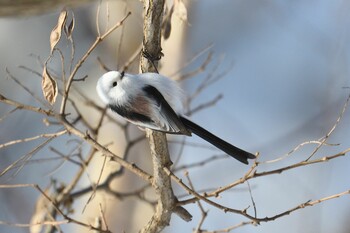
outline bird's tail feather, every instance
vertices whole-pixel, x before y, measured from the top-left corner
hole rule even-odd
[[[243,163],[248,164],[248,160],[246,159],[254,159],[255,157],[254,155],[239,148],[234,146],[211,133],[200,126],[189,120],[183,117],[179,117],[183,123],[189,130],[195,134],[213,145],[219,149],[223,151],[229,155]]]

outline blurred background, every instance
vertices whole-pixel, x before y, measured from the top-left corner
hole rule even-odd
[[[184,74],[198,69],[205,61],[210,50],[213,54],[211,61],[203,72],[181,83],[187,93],[192,94],[207,75],[225,75],[202,92],[192,104],[194,108],[222,93],[223,97],[216,105],[192,115],[192,119],[212,132],[232,143],[249,151],[260,153],[259,161],[267,161],[283,156],[302,142],[316,140],[326,135],[336,122],[350,92],[349,69],[350,5],[348,1],[329,1],[217,0],[185,1],[188,22],[183,21],[183,11],[175,12],[172,21],[172,31],[169,39],[163,42],[163,54],[160,72],[175,79]],[[2,6],[0,22],[0,93],[21,102],[34,105],[32,98],[8,76],[6,69],[41,98],[40,77],[20,67],[25,66],[42,73],[38,58],[45,60],[50,54],[49,35],[65,2],[46,6],[29,5],[21,9]],[[78,1],[69,7],[74,13],[76,20],[74,34],[76,57],[81,57],[96,39],[96,13],[99,5],[101,10],[99,20],[103,29],[124,17],[127,11],[133,12],[123,28],[123,36],[119,29],[95,50],[83,66],[78,75],[89,75],[85,82],[74,84],[102,106],[95,91],[96,80],[104,73],[97,61],[98,56],[110,69],[118,69],[137,51],[142,41],[142,3],[136,0],[125,1],[95,2]],[[295,169],[280,174],[253,179],[250,183],[258,217],[273,216],[309,200],[314,200],[349,190],[350,160],[345,156],[328,162]],[[350,196],[343,197],[297,211],[288,216],[257,226],[248,225],[235,230],[241,232],[314,232],[350,232]],[[85,196],[75,203],[75,218],[93,223],[100,202],[104,206],[110,227],[113,232],[136,232],[150,219],[153,209],[134,198],[119,200],[100,192],[83,213],[81,212],[89,196]],[[24,167],[0,178],[0,184],[36,183],[45,189],[53,177],[60,182],[65,182],[75,175],[76,169],[72,164],[42,160],[50,158],[50,149],[44,148]],[[30,137],[50,131],[42,122],[42,117],[26,111],[17,111],[8,117],[3,117],[13,108],[0,102],[0,143],[22,138]],[[229,184],[242,176],[250,168],[227,158],[188,171],[196,189],[214,188]],[[0,221],[16,223],[29,223],[39,193],[31,188],[16,189],[0,189]],[[349,109],[327,142],[341,145],[323,148],[312,158],[332,155],[350,147],[350,130]],[[227,228],[247,220],[238,215],[225,213],[203,203],[205,209],[211,209],[202,228],[211,231]],[[246,184],[221,195],[216,201],[233,208],[243,209],[251,205],[249,193]],[[39,141],[0,149],[0,167],[1,171],[44,141]],[[194,217],[188,224],[173,214],[171,225],[163,232],[190,232],[195,229],[202,216],[197,204],[184,206]],[[275,163],[260,165],[259,172],[289,165],[307,158],[314,149],[316,145],[307,145],[287,158]],[[220,152],[207,149],[187,146],[184,150],[179,164],[187,164],[202,160]],[[83,188],[97,180],[103,159],[99,157],[93,161],[79,187]],[[143,142],[129,159],[141,165],[151,173],[150,157],[140,151],[148,145]],[[142,183],[137,177],[116,180],[116,187],[123,188]],[[120,139],[115,129],[106,126],[102,143]],[[28,228],[20,228],[0,225],[0,232],[28,232]],[[64,232],[89,232],[73,224],[61,227]],[[52,142],[52,146],[71,150],[75,146],[61,140]],[[98,118],[87,109],[82,109],[92,121]],[[176,155],[179,151],[177,143],[171,143],[172,154]],[[197,137],[191,137],[188,142],[206,144]],[[184,191],[175,184],[175,195],[184,195]],[[137,64],[130,67],[130,72],[138,73]],[[116,152],[123,150],[118,142],[113,148]],[[51,63],[53,69],[60,70],[60,63]],[[169,137],[173,141],[181,141],[182,137]],[[193,57],[202,52],[201,56],[190,63]],[[60,42],[62,50],[68,47],[64,42]],[[140,134],[136,127],[133,133]],[[183,178],[184,174],[180,172],[178,176]],[[112,170],[114,165],[106,165]],[[117,46],[122,39],[121,47]]]

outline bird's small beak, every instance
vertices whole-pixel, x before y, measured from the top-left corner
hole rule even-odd
[[[121,78],[122,80],[125,74],[125,71],[122,71],[121,74]]]

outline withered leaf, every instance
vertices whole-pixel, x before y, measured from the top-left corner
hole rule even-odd
[[[52,105],[54,104],[57,96],[58,90],[56,81],[51,77],[47,70],[46,64],[45,64],[42,76],[42,88],[43,94],[46,100]]]
[[[62,10],[59,16],[57,24],[53,29],[51,32],[50,37],[50,41],[51,53],[52,55],[53,50],[59,41],[61,37],[62,31],[62,29],[65,25],[67,17],[67,12],[66,10]]]

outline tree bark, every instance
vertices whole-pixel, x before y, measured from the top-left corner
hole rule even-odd
[[[170,159],[169,154],[166,137],[164,133],[156,132],[157,131],[147,130],[147,136],[149,141],[153,165],[153,186],[158,196],[158,201],[155,213],[154,214],[148,223],[140,232],[147,233],[159,232],[169,225],[173,208],[174,208],[176,201],[173,192],[170,178],[163,169],[165,167],[170,167],[172,163]],[[144,6],[143,45],[140,66],[141,72],[153,72],[158,71],[156,67],[158,63],[157,61],[161,55],[161,27],[163,15],[164,5],[165,4],[164,0],[144,0]]]

